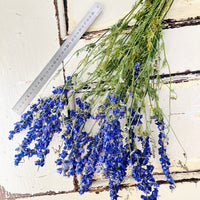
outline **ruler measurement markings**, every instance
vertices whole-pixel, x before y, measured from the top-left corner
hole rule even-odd
[[[95,3],[90,9],[81,21],[69,36],[60,48],[45,67],[40,73],[29,87],[18,101],[13,108],[13,110],[19,114],[21,114],[26,108],[37,94],[44,85],[62,62],[76,44],[81,37],[88,28],[96,18],[101,12],[103,8],[101,3]]]

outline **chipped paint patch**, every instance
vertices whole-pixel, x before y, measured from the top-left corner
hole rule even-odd
[[[4,187],[0,185],[0,199],[2,200],[9,199],[10,195],[10,193],[6,191]],[[13,200],[14,200],[14,199],[13,198]]]
[[[164,21],[165,26],[164,29],[177,28],[183,27],[186,26],[190,26],[199,25],[200,23],[200,16],[196,16],[198,17],[192,17],[185,19],[178,20],[172,19],[168,19]]]
[[[172,82],[172,87],[175,88],[177,88],[184,89],[193,87],[200,86],[200,80],[192,80],[188,82],[173,83]]]

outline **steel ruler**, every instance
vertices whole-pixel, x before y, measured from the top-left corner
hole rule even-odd
[[[103,9],[102,3],[97,2],[93,4],[93,5],[73,31],[67,38],[66,40],[51,59],[48,63],[40,73],[17,102],[12,109],[18,114],[22,114],[27,107],[45,84],[53,74],[65,58],[70,52],[80,39],[81,37],[86,31],[89,27],[94,21],[101,12]]]

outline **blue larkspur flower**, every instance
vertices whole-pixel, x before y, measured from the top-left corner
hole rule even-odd
[[[96,172],[102,175],[109,180],[108,188],[109,187],[111,200],[117,200],[121,184],[125,178],[127,173],[127,167],[130,165],[132,169],[132,177],[137,183],[137,188],[143,192],[140,199],[147,200],[156,200],[158,196],[158,189],[159,185],[155,180],[153,175],[154,167],[150,161],[152,156],[152,152],[150,143],[151,139],[148,135],[142,135],[138,136],[138,130],[143,121],[142,109],[132,105],[128,107],[125,96],[129,94],[124,91],[117,95],[110,91],[103,104],[98,107],[95,113],[91,112],[94,106],[89,103],[86,98],[75,98],[75,108],[71,109],[66,104],[70,95],[76,93],[73,89],[72,77],[67,77],[65,86],[59,86],[52,91],[53,95],[49,98],[38,100],[38,103],[33,105],[29,111],[22,115],[21,120],[14,125],[14,130],[10,131],[9,139],[12,139],[15,134],[27,129],[27,133],[19,147],[15,156],[15,165],[19,165],[24,157],[38,157],[34,164],[40,167],[44,166],[46,157],[50,152],[50,145],[55,134],[59,134],[63,142],[58,151],[58,157],[55,163],[58,167],[57,172],[65,176],[73,176],[76,174],[82,174],[79,187],[79,193],[82,194],[87,191],[92,184],[93,177]],[[164,121],[156,118],[155,121],[159,131],[158,139],[160,160],[164,174],[170,184],[170,188],[174,188],[174,181],[169,171],[170,161],[167,155],[166,147],[167,137],[164,131],[165,127]],[[85,130],[86,124],[91,119],[99,128],[97,132],[91,134]],[[138,76],[141,69],[141,63],[134,63],[134,78]],[[135,92],[130,93],[130,98],[134,99]],[[127,121],[124,125],[124,117]]]
[[[118,101],[120,99],[113,94],[112,94],[108,96],[108,98],[110,101],[111,102],[116,104]]]
[[[24,157],[31,157],[35,155],[39,158],[34,164],[42,167],[45,163],[45,158],[50,151],[48,148],[52,140],[55,133],[60,133],[62,129],[61,128],[61,112],[64,108],[64,106],[60,106],[62,102],[61,103],[60,99],[47,98],[45,99],[39,99],[37,104],[32,105],[29,111],[21,116],[21,121],[15,124],[14,130],[10,132],[9,138],[12,139],[14,134],[18,133],[27,128],[27,133],[20,146],[17,150],[18,154],[16,154],[15,159],[15,165],[18,165]],[[61,92],[61,88],[57,88],[56,90],[59,94]],[[29,148],[31,144],[34,148]],[[37,116],[37,118],[34,117]]]
[[[164,132],[165,128],[165,124],[163,118],[160,120],[159,121],[157,117],[155,117],[155,122],[158,128],[159,132],[159,138],[158,143],[160,147],[159,146],[158,152],[160,156],[160,161],[163,171],[164,175],[165,173],[166,178],[170,185],[170,189],[172,189],[172,191],[175,187],[175,183],[170,173],[170,172],[169,168],[171,164],[169,159],[167,155],[166,147],[165,142],[167,139],[167,137]],[[168,142],[167,143],[168,145]]]
[[[134,70],[134,75],[137,76],[139,75],[141,63],[139,63],[137,62],[134,66],[135,72]]]

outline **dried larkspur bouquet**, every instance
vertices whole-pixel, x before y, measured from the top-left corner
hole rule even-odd
[[[37,157],[35,164],[42,167],[45,163],[45,158],[50,152],[49,146],[53,138],[60,136],[63,142],[59,152],[59,156],[56,162],[60,174],[73,176],[77,174],[83,174],[79,186],[79,193],[82,194],[88,190],[92,183],[92,179],[95,173],[99,174],[109,180],[110,196],[112,200],[117,199],[121,184],[127,175],[127,167],[132,168],[131,176],[137,183],[138,189],[144,192],[140,199],[147,200],[157,199],[159,186],[153,175],[154,167],[151,161],[155,150],[152,148],[151,141],[158,140],[157,148],[160,162],[164,173],[171,189],[174,189],[174,181],[169,171],[170,163],[167,153],[169,123],[160,106],[158,92],[162,84],[162,80],[159,74],[162,67],[167,63],[166,61],[162,39],[163,21],[174,0],[139,0],[127,15],[102,35],[96,42],[92,43],[77,51],[76,54],[87,53],[76,70],[66,81],[64,85],[54,89],[51,97],[38,100],[38,102],[30,107],[30,110],[21,116],[21,121],[15,124],[14,130],[10,132],[9,139],[26,128],[27,133],[15,155],[15,166],[25,157]],[[156,124],[158,133],[152,131],[151,124]],[[95,70],[90,72],[91,66],[95,66]],[[161,53],[163,53],[164,58],[161,62]],[[88,129],[87,123],[91,124]],[[83,81],[83,77],[88,79]],[[129,26],[131,21],[133,25]],[[171,89],[169,85],[169,93]]]

